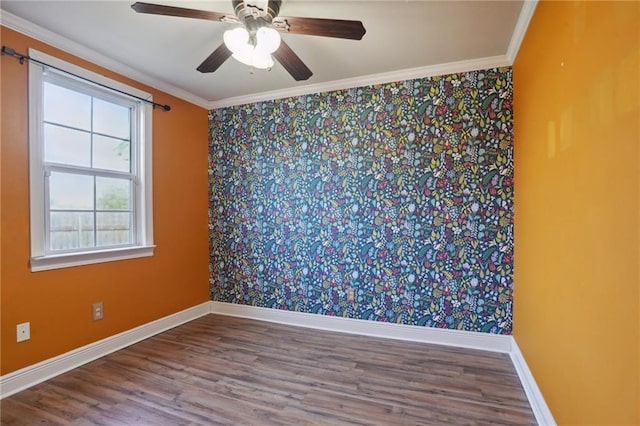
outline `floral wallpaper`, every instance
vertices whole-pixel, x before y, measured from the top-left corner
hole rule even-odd
[[[214,110],[210,112],[210,280],[212,300],[377,321],[503,334],[512,333],[513,248],[513,158],[512,69],[500,68],[349,89]]]

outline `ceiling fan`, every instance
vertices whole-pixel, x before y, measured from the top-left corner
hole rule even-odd
[[[162,15],[218,21],[230,24],[240,24],[236,28],[226,31],[224,35],[224,42],[207,57],[196,69],[203,73],[214,72],[231,56],[240,61],[256,68],[271,68],[273,62],[271,55],[283,66],[296,81],[306,80],[311,77],[312,72],[297,55],[280,37],[279,33],[287,33],[330,37],[357,40],[361,40],[366,31],[362,23],[358,21],[316,18],[278,16],[282,0],[231,0],[236,15],[140,2],[134,3],[131,7],[139,13]]]

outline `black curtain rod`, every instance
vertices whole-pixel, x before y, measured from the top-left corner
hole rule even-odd
[[[30,57],[30,56],[18,53],[12,48],[3,45],[1,52],[2,54],[11,56],[17,58],[22,65],[26,61],[33,62],[56,70],[67,74],[77,78],[108,89],[131,97],[147,103],[152,104],[154,108],[160,108],[166,111],[170,111],[171,109],[170,105],[157,103],[131,94],[121,90],[110,87],[106,85],[86,78],[65,70],[38,60]]]

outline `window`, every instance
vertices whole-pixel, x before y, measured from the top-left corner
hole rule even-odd
[[[115,89],[111,90],[61,71],[29,62],[29,73],[31,262],[32,271],[36,271],[153,255],[151,176],[151,126],[152,106],[116,90],[151,100],[151,95],[31,49],[29,55],[33,58],[74,74]]]

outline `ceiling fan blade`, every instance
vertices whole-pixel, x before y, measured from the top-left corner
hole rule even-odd
[[[200,19],[215,21],[220,21],[230,16],[227,14],[202,10],[192,9],[161,5],[141,2],[137,2],[131,5],[133,10],[139,13],[162,15]]]
[[[272,54],[296,81],[308,80],[313,74],[311,71],[297,55],[282,39],[279,48]]]
[[[319,36],[357,40],[361,40],[366,31],[361,21],[317,18],[295,17],[277,17],[273,19],[273,25],[277,30],[294,34],[299,34]]]
[[[206,58],[196,69],[202,73],[210,73],[216,71],[232,54],[232,53],[223,42],[219,47]]]

